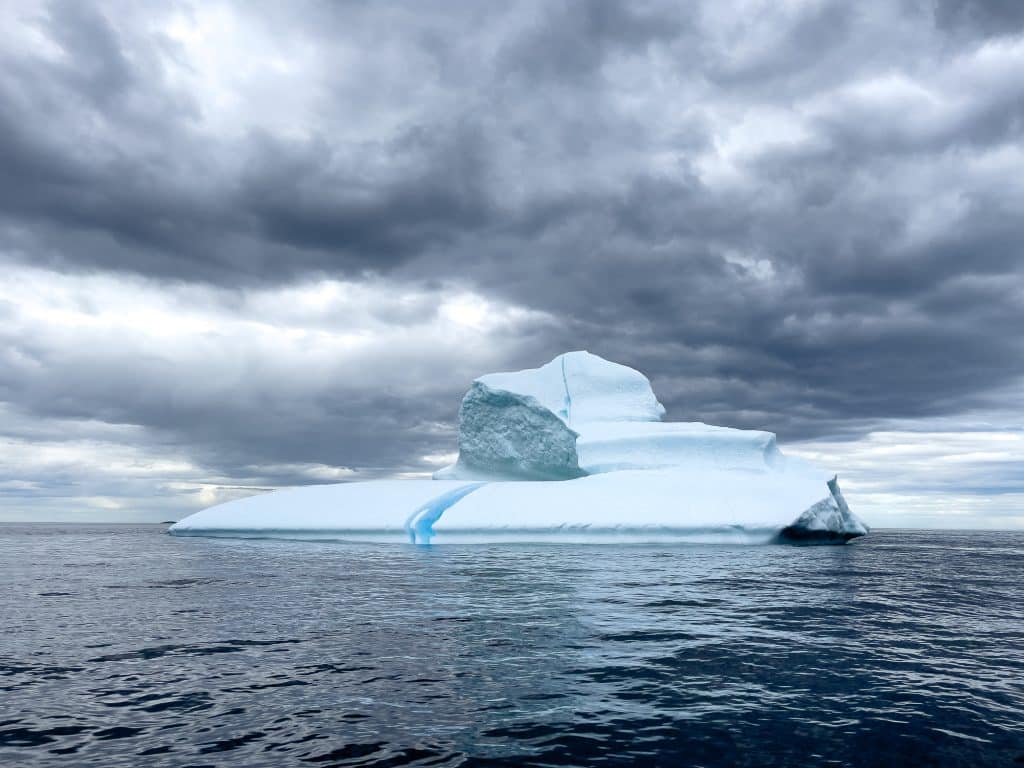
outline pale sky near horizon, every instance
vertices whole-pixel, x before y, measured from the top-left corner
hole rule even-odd
[[[836,469],[853,510],[876,527],[1024,528],[1024,5],[1010,0],[738,0],[734,2],[416,1],[0,1],[0,520],[171,521],[213,503],[280,486],[429,473],[453,458],[458,400],[477,374],[538,366],[564,350],[585,349],[647,373],[670,418],[776,431],[783,449]]]

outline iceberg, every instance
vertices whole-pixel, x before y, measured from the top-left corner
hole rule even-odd
[[[328,538],[424,544],[451,542],[751,542],[842,543],[867,533],[868,527],[851,512],[835,476],[780,451],[774,433],[693,423],[662,422],[665,411],[643,373],[583,351],[565,353],[537,369],[483,375],[474,381],[459,407],[458,460],[429,479],[379,480],[281,490],[213,506],[189,516],[168,529],[174,535]]]

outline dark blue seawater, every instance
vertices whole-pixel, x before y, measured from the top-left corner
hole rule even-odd
[[[187,766],[597,765],[1004,766],[1024,763],[1024,533],[878,531],[848,546],[489,546],[433,547],[168,537],[159,526],[24,526],[0,524],[0,762],[5,765]]]

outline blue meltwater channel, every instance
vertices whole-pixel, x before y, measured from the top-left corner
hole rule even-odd
[[[487,483],[481,482],[476,482],[459,487],[432,499],[414,511],[406,520],[405,527],[412,543],[429,544],[431,538],[434,534],[433,526],[446,510],[471,493]]]

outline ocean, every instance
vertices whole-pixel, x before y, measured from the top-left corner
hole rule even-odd
[[[0,536],[0,765],[193,766],[605,765],[642,766],[1024,766],[1024,533],[879,530],[844,547],[479,545],[438,547],[169,537],[162,526],[2,524]]]

